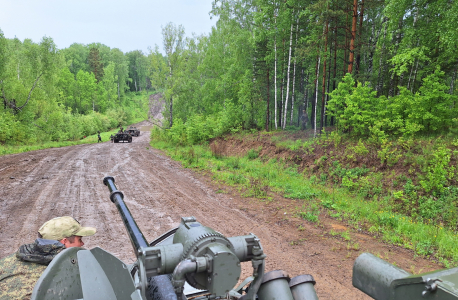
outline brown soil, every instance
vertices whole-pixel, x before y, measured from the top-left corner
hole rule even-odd
[[[198,221],[219,231],[228,236],[242,235],[252,232],[260,238],[267,256],[267,270],[283,269],[293,276],[301,274],[312,274],[317,282],[316,287],[319,299],[370,299],[351,285],[352,266],[355,258],[361,253],[367,251],[374,253],[409,271],[422,272],[440,268],[432,262],[418,258],[414,259],[411,251],[384,244],[370,236],[359,232],[351,232],[352,241],[359,243],[359,248],[348,247],[345,240],[327,234],[332,229],[336,231],[348,230],[346,225],[326,217],[320,218],[320,227],[295,217],[292,212],[297,204],[294,200],[275,197],[274,201],[267,203],[254,199],[240,197],[238,191],[212,183],[209,176],[186,169],[149,146],[149,133],[144,131],[130,143],[113,144],[109,142],[36,151],[0,157],[0,257],[4,257],[18,248],[21,244],[34,241],[37,230],[45,221],[57,216],[72,215],[84,225],[97,227],[97,235],[85,239],[87,249],[97,246],[104,248],[128,263],[135,261],[130,242],[116,209],[109,199],[109,193],[101,180],[108,175],[115,177],[117,187],[124,192],[127,205],[147,239],[151,240],[178,224],[181,216],[195,216]],[[251,264],[244,264],[243,278],[250,275]],[[137,127],[148,126],[148,122],[141,122]]]

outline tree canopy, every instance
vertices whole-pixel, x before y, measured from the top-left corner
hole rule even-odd
[[[222,0],[214,2],[211,15],[218,18],[217,24],[208,35],[184,38],[178,52],[169,51],[171,31],[182,27],[169,24],[163,29],[165,57],[158,52],[158,47],[150,53],[150,78],[155,78],[153,85],[164,88],[171,105],[166,116],[170,126],[178,121],[176,130],[181,131],[194,126],[195,122],[203,122],[200,126],[208,131],[202,138],[241,128],[250,129],[273,129],[291,126],[311,126],[318,135],[325,126],[337,126],[341,130],[355,134],[412,134],[449,131],[455,127],[458,119],[456,81],[458,65],[456,30],[450,25],[456,20],[458,5],[454,2],[438,0],[431,1],[363,0],[344,1],[340,0],[297,1],[255,0]],[[187,136],[183,132],[175,136]]]
[[[7,39],[0,30],[0,95],[2,102],[0,113],[0,143],[29,143],[52,140],[75,139],[102,129],[112,128],[126,121],[125,112],[134,112],[146,115],[147,108],[136,106],[126,95],[126,91],[138,91],[150,87],[147,79],[148,58],[138,50],[134,60],[130,59],[131,55],[122,53],[119,49],[113,49],[101,44],[92,44],[88,45],[74,44],[65,49],[58,50],[51,37],[43,37],[39,44],[29,40]],[[130,83],[135,80],[138,88]]]

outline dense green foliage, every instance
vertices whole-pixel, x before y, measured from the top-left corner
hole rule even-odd
[[[299,1],[245,0],[215,1],[211,15],[220,19],[209,35],[184,38],[183,28],[169,23],[163,29],[165,55],[160,54],[157,46],[151,57],[151,78],[155,78],[153,85],[166,90],[168,127],[175,123],[180,127],[208,127],[207,119],[220,120],[219,114],[228,114],[228,107],[235,110],[234,121],[224,127],[251,129],[276,128],[301,125],[304,120],[318,132],[327,125],[338,125],[341,130],[354,134],[384,139],[388,135],[406,135],[449,132],[456,128],[458,115],[456,83],[458,66],[458,55],[455,50],[458,42],[457,30],[452,27],[458,16],[458,3],[451,1],[408,1],[390,0],[378,1],[356,0],[352,2],[337,0]],[[188,142],[199,142],[200,138],[189,137]],[[207,136],[225,132],[217,130]],[[308,116],[308,121],[302,115],[304,110]]]
[[[366,85],[359,84],[355,88],[355,82],[351,75],[347,74],[336,90],[331,93],[331,99],[328,105],[329,115],[336,117],[338,127],[344,131],[349,131],[359,136],[373,136],[383,141],[390,135],[398,135],[411,136],[417,133],[457,133],[458,123],[458,108],[455,104],[455,98],[448,93],[448,89],[441,79],[445,73],[438,69],[423,79],[423,84],[415,94],[404,87],[400,87],[400,93],[390,98],[383,96],[377,97],[376,92]]]
[[[145,91],[148,85],[147,75],[147,57],[138,51],[125,54],[118,49],[111,49],[105,45],[97,44],[84,45],[76,44],[61,50],[57,49],[52,39],[46,36],[37,44],[30,40],[6,39],[0,30],[0,97],[2,101],[0,108],[0,144],[15,145],[39,143],[53,141],[76,140],[94,133],[107,130],[137,119],[145,119],[148,108],[144,96],[140,102],[134,94],[126,94],[130,91]]]

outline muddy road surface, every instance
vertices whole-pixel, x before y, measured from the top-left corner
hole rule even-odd
[[[115,206],[109,199],[109,192],[101,180],[108,175],[115,177],[117,188],[124,192],[127,205],[147,239],[151,240],[170,229],[177,226],[181,216],[195,216],[199,222],[221,232],[227,236],[243,235],[252,232],[260,238],[267,257],[267,271],[278,269],[286,270],[291,277],[301,274],[312,274],[317,282],[316,287],[320,299],[370,299],[351,285],[352,263],[361,252],[370,249],[387,259],[408,270],[413,265],[417,266],[416,271],[434,269],[434,265],[427,261],[413,261],[411,252],[385,245],[364,234],[355,234],[354,243],[349,247],[347,242],[326,234],[331,227],[336,231],[346,227],[338,224],[316,225],[307,223],[288,214],[294,203],[289,200],[266,203],[253,199],[242,198],[228,188],[222,193],[223,187],[211,183],[208,176],[185,169],[149,145],[149,132],[142,131],[140,137],[134,137],[133,142],[115,144],[108,142],[36,151],[0,157],[0,258],[17,250],[21,244],[31,242],[36,238],[38,228],[46,221],[54,217],[68,215],[73,216],[85,226],[97,227],[96,235],[84,239],[85,247],[90,248],[97,246],[104,248],[128,263],[134,262],[134,256],[128,236]],[[251,275],[251,263],[243,267],[243,277]],[[147,126],[146,121],[136,127]]]

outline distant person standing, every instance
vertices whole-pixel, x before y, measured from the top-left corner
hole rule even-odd
[[[100,132],[98,134],[98,142],[102,142]]]

